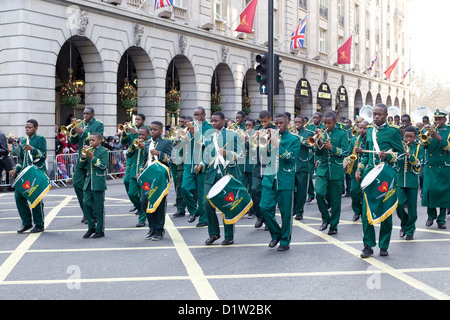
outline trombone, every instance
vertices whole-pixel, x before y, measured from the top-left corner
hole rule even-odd
[[[305,140],[305,144],[310,147],[315,147],[319,149],[319,150],[323,148],[323,141],[330,140],[330,138],[328,134],[327,129],[321,129],[321,130],[311,137],[309,137]]]
[[[83,121],[84,120],[77,119],[69,125],[67,126],[61,126],[61,132],[65,135],[69,135],[71,131],[72,130],[81,126]]]

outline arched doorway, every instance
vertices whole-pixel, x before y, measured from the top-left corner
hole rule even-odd
[[[298,81],[295,92],[294,111],[295,116],[306,116],[311,117],[313,112],[312,97],[312,93],[311,88],[309,82],[303,78]]]
[[[128,97],[122,96],[122,90],[129,92],[135,91],[137,95],[137,72],[132,58],[127,49],[121,59],[119,63],[117,75],[117,107],[116,111],[117,117],[117,123],[123,124],[126,122],[133,122],[133,117],[137,112],[137,107],[138,103],[137,99],[132,99],[135,97]]]
[[[346,88],[344,86],[340,86],[337,91],[336,96],[336,106],[335,110],[338,115],[347,116],[348,114],[348,96]]]
[[[319,85],[317,96],[317,111],[322,113],[323,114],[328,111],[332,111],[332,97],[330,88],[328,84],[324,82]]]
[[[371,92],[369,91],[366,96],[366,100],[365,105],[368,105],[373,106],[373,101]]]
[[[358,89],[355,94],[354,107],[354,116],[357,117],[355,116],[359,115],[360,111],[363,106],[363,101],[361,91]]]
[[[211,113],[214,112],[214,94],[220,94],[221,102],[221,106],[222,110],[226,116],[234,118],[236,112],[240,110],[239,103],[239,92],[236,88],[235,83],[232,72],[228,65],[224,63],[220,63],[216,68],[213,74],[211,84]]]
[[[392,106],[392,100],[390,96],[388,96],[386,100],[386,106],[388,107]]]
[[[376,97],[376,104],[382,103],[382,98],[380,93],[378,93]]]

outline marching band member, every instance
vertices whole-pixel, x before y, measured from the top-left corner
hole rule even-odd
[[[38,126],[38,121],[31,119],[25,123],[25,131],[28,138],[21,138],[19,145],[19,154],[17,166],[8,173],[13,177],[17,173],[19,173],[27,167],[33,165],[46,174],[47,173],[45,161],[46,160],[47,146],[45,138],[41,135],[37,134]],[[18,210],[22,223],[21,227],[17,231],[17,233],[22,233],[30,229],[30,233],[44,232],[44,204],[41,199],[40,203],[31,210],[26,198],[16,188],[14,193],[16,206]],[[33,229],[32,222],[35,224]]]
[[[134,173],[135,167],[136,159],[137,158],[133,157],[134,153],[133,152],[131,157],[127,157],[125,171],[123,179],[123,183],[125,187],[126,193],[130,196],[128,196],[134,207],[129,211],[132,212],[138,209],[139,206],[136,201],[139,196],[135,194],[129,195],[130,179],[135,176]],[[121,135],[121,139],[120,141],[123,146],[127,145],[131,147],[133,142],[138,136],[138,132],[141,127],[144,126],[145,120],[145,115],[141,113],[137,113],[135,118],[134,126],[130,128],[125,128]],[[145,214],[142,216],[140,213],[139,215],[137,227],[145,226]],[[135,192],[136,190],[132,191]],[[131,168],[134,167],[134,169]]]
[[[271,154],[269,162],[266,167],[262,180],[262,188],[260,209],[272,238],[268,246],[272,248],[281,243],[276,251],[288,251],[291,240],[292,226],[292,215],[293,197],[295,181],[295,166],[296,156],[300,149],[300,139],[296,136],[290,133],[288,129],[288,117],[284,114],[278,114],[275,118],[275,123],[279,133],[274,130],[270,129],[270,140],[268,148]],[[282,223],[280,227],[275,217],[275,211],[277,204],[280,210]]]
[[[246,130],[246,116],[245,112],[241,111],[238,111],[236,114],[236,121],[235,123],[238,128],[242,130]]]
[[[253,203],[253,209],[255,213],[257,220],[255,223],[255,228],[260,228],[264,222],[264,218],[259,208],[261,200],[262,184],[262,180],[265,166],[268,162],[264,160],[265,155],[264,154],[265,149],[258,145],[255,147],[250,147],[250,157],[251,161],[254,165],[252,176],[252,187],[251,196]],[[271,122],[272,118],[270,112],[266,110],[260,111],[259,118],[260,124],[256,126],[253,135],[256,136],[251,138],[250,144],[252,144],[252,141],[258,141],[257,137],[262,130],[272,129],[276,129],[275,125]]]
[[[374,125],[368,126],[366,143],[364,149],[375,152],[365,152],[363,155],[354,178],[359,182],[378,164],[383,162],[388,166],[393,173],[389,178],[394,180],[393,188],[396,189],[395,181],[395,172],[392,168],[395,161],[395,154],[386,151],[392,149],[393,152],[404,153],[401,132],[397,126],[386,123],[387,114],[387,108],[386,104],[378,103],[373,110],[373,119]],[[367,212],[368,212],[368,201],[373,201],[375,200],[365,200],[363,203],[362,222],[363,226],[363,240],[364,248],[361,254],[361,258],[369,258],[373,253],[372,247],[376,245],[374,225],[369,223]],[[392,230],[392,212],[375,212],[381,220],[379,237],[380,256],[387,256]],[[391,196],[391,201],[395,200],[396,196],[395,194]],[[376,201],[381,202],[377,198]]]
[[[422,164],[424,153],[423,147],[416,142],[417,135],[416,127],[409,126],[404,129],[404,139],[406,146],[405,155],[397,158],[397,163],[396,167],[397,171],[397,195],[398,199],[397,214],[401,222],[400,238],[406,236],[405,240],[412,240],[415,229],[415,223],[417,219],[417,203],[419,183],[418,176]],[[407,202],[407,212],[405,211],[404,206]]]
[[[309,186],[310,176],[310,160],[312,149],[306,142],[306,138],[314,136],[314,132],[304,128],[304,118],[301,116],[296,116],[294,120],[295,126],[297,131],[297,135],[300,139],[300,149],[296,158],[295,175],[294,211],[295,219],[300,220],[303,218],[304,206],[306,202],[307,192]]]
[[[172,176],[172,180],[174,184],[174,188],[176,195],[175,203],[176,211],[173,215],[173,217],[185,217],[186,204],[184,202],[181,192],[181,188],[183,175],[184,165],[182,161],[181,162],[181,157],[172,156],[172,163],[170,168]],[[180,115],[179,120],[179,125],[175,130],[187,130],[186,125],[186,116]],[[173,145],[175,150],[176,145],[177,145],[182,141],[178,140],[172,140]]]
[[[86,169],[82,168],[80,161],[81,155],[81,151],[84,146],[89,144],[89,138],[90,134],[97,132],[103,136],[104,130],[104,126],[102,122],[95,119],[95,113],[93,108],[87,107],[84,111],[83,115],[84,119],[81,126],[74,128],[70,131],[70,143],[78,146],[78,158],[75,167],[72,182],[73,180],[73,186],[80,206],[83,212],[83,217],[82,222],[86,224],[86,217],[83,198],[83,188],[86,175],[87,174]]]
[[[446,229],[446,208],[450,208],[450,188],[447,186],[450,179],[450,152],[450,129],[446,122],[446,113],[437,109],[434,114],[434,118],[435,128],[428,126],[427,133],[429,130],[430,139],[424,143],[425,152],[424,173],[422,196],[422,206],[427,207],[427,212],[428,218],[425,226],[430,227],[434,220],[436,220],[439,228]],[[440,214],[437,213],[437,208],[440,208]]]
[[[351,186],[350,192],[351,198],[351,205],[354,214],[352,220],[357,221],[360,217],[362,213],[363,195],[361,188],[360,182],[356,180],[355,175],[359,163],[363,154],[362,152],[366,141],[367,126],[369,125],[369,122],[364,120],[359,123],[358,128],[358,132],[359,134],[353,137],[350,142],[349,150],[352,150],[352,154],[356,156],[356,159],[353,164],[351,170],[347,166],[347,170],[350,172]]]
[[[308,189],[307,191],[308,197],[306,201],[308,203],[314,200],[315,196],[313,180],[316,164],[316,160],[315,153],[313,152],[311,153],[310,164],[310,176],[308,184]],[[322,115],[320,112],[316,112],[315,114],[314,112],[312,119],[313,123],[305,125],[307,129],[311,131],[316,132],[317,129],[323,129],[324,131],[325,127],[322,121]]]
[[[205,143],[205,148],[204,161],[194,167],[196,173],[202,172],[205,173],[204,186],[204,195],[206,196],[216,182],[228,173],[236,177],[236,170],[237,158],[241,151],[241,147],[238,141],[238,134],[233,130],[225,129],[225,115],[221,112],[215,112],[211,117],[211,124],[216,133],[207,136]],[[206,245],[210,245],[215,241],[220,238],[220,230],[215,208],[213,208],[209,201],[204,201],[204,209],[207,219],[208,231],[209,237],[205,242]],[[225,238],[221,245],[230,245],[234,243],[234,225],[228,225],[224,223],[224,228]],[[225,145],[231,145],[228,147]]]
[[[325,116],[324,120],[325,130],[323,133],[326,137],[321,141],[322,145],[316,143],[314,147],[314,151],[318,160],[318,165],[316,169],[316,174],[315,189],[318,207],[322,217],[322,224],[319,230],[322,231],[330,226],[328,233],[329,235],[337,233],[337,226],[339,222],[341,210],[341,197],[342,185],[345,175],[342,165],[344,158],[349,155],[348,137],[346,131],[340,127],[336,126],[337,121],[335,112],[328,112]],[[332,211],[329,214],[326,199],[328,192]],[[320,132],[319,128],[316,133]]]
[[[179,145],[183,150],[184,165],[183,174],[183,178],[181,188],[181,194],[188,210],[190,215],[188,222],[193,223],[199,216],[199,221],[196,227],[202,227],[207,225],[206,215],[204,212],[203,204],[205,199],[204,186],[204,181],[205,175],[201,172],[195,172],[195,166],[201,162],[203,154],[204,144],[204,138],[205,134],[208,130],[212,130],[211,124],[205,119],[206,115],[204,108],[200,106],[194,110],[194,115],[196,119],[195,125],[191,126],[189,130],[188,139],[185,139],[184,143]],[[192,124],[192,120],[191,122],[186,122],[186,125]]]
[[[139,216],[138,221],[136,227],[141,227],[145,226],[146,216],[145,208],[141,207],[140,199],[141,195],[140,187],[137,181],[137,177],[140,173],[139,171],[145,159],[144,154],[145,143],[149,138],[150,132],[147,126],[141,125],[138,132],[138,136],[134,140],[130,140],[128,149],[126,154],[127,158],[127,169],[130,175],[128,183],[128,196],[130,200],[133,204],[137,210]]]
[[[109,163],[108,149],[101,146],[102,138],[101,133],[94,132],[89,135],[89,149],[85,147],[85,151],[81,150],[80,167],[86,169],[86,175],[83,187],[83,202],[86,212],[86,216],[88,223],[88,230],[83,237],[85,239],[90,237],[95,238],[99,238],[104,237],[104,210],[105,192],[107,188],[106,181],[107,170]]]
[[[144,159],[151,159],[155,157],[163,164],[169,167],[173,146],[171,141],[164,139],[162,136],[164,125],[158,121],[152,121],[150,129],[151,140],[145,143],[144,154]],[[156,241],[163,239],[164,235],[165,216],[167,207],[166,198],[167,200],[167,194],[162,200],[155,212],[146,214],[149,225],[149,231],[144,239]],[[145,192],[142,189],[141,194],[141,206],[145,211],[148,206],[148,200],[143,193]],[[142,168],[142,172],[149,165],[150,161],[144,160]]]

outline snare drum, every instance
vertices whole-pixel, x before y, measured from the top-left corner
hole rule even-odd
[[[369,224],[375,224],[383,221],[388,217],[396,210],[398,202],[396,191],[397,190],[396,179],[396,174],[394,169],[385,163],[381,163],[374,167],[364,178],[361,183],[361,187],[363,191],[367,217]]]
[[[253,204],[252,200],[245,186],[231,175],[225,175],[212,186],[206,197],[214,208],[218,210],[222,213],[223,219],[225,224],[235,224],[242,216],[246,214]]]
[[[43,198],[48,192],[51,188],[50,180],[45,173],[34,166],[30,165],[22,170],[13,183],[12,187],[24,197],[26,198],[28,202],[31,209],[37,206]]]
[[[137,180],[138,183],[144,192],[144,194],[148,201],[148,205],[146,209],[146,213],[151,213],[155,212],[163,199],[168,193],[171,182],[170,172],[167,166],[158,161],[154,161],[140,174]]]

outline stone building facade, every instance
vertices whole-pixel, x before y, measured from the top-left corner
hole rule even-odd
[[[211,110],[211,93],[221,93],[223,112],[232,119],[242,107],[243,96],[248,96],[252,101],[251,117],[256,119],[260,110],[267,109],[267,97],[260,94],[256,81],[255,60],[256,54],[267,52],[267,1],[258,1],[252,35],[234,32],[239,23],[239,15],[250,0],[174,0],[174,7],[155,10],[153,0],[4,0],[0,9],[0,129],[4,132],[24,136],[24,122],[31,117],[40,122],[39,132],[48,138],[49,150],[54,147],[54,125],[63,125],[69,114],[73,113],[80,119],[85,106],[94,107],[97,118],[105,123],[105,135],[114,135],[118,124],[130,119],[130,113],[121,108],[119,92],[126,76],[137,88],[137,107],[132,111],[143,113],[151,120],[158,120],[171,125],[179,114],[192,115],[196,106],[204,106],[209,116]],[[407,20],[407,0],[275,0],[274,17],[275,51],[282,59],[282,81],[280,85],[280,94],[275,97],[275,112],[286,111],[311,117],[314,111],[336,111],[342,116],[353,118],[364,105],[373,105],[378,102],[398,107],[400,113],[409,112],[410,88],[408,78],[401,80],[401,76],[409,67]],[[73,78],[82,87],[82,101],[74,110],[60,104],[61,86],[68,81],[70,67],[73,71]],[[308,13],[305,40],[305,48],[290,52],[290,34]],[[337,48],[353,34],[352,61],[350,65],[337,65]],[[173,87],[180,91],[180,109],[174,115],[165,110],[166,94]],[[399,57],[399,62],[390,79],[385,78],[384,71]],[[377,51],[381,53],[372,71],[366,71]]]

